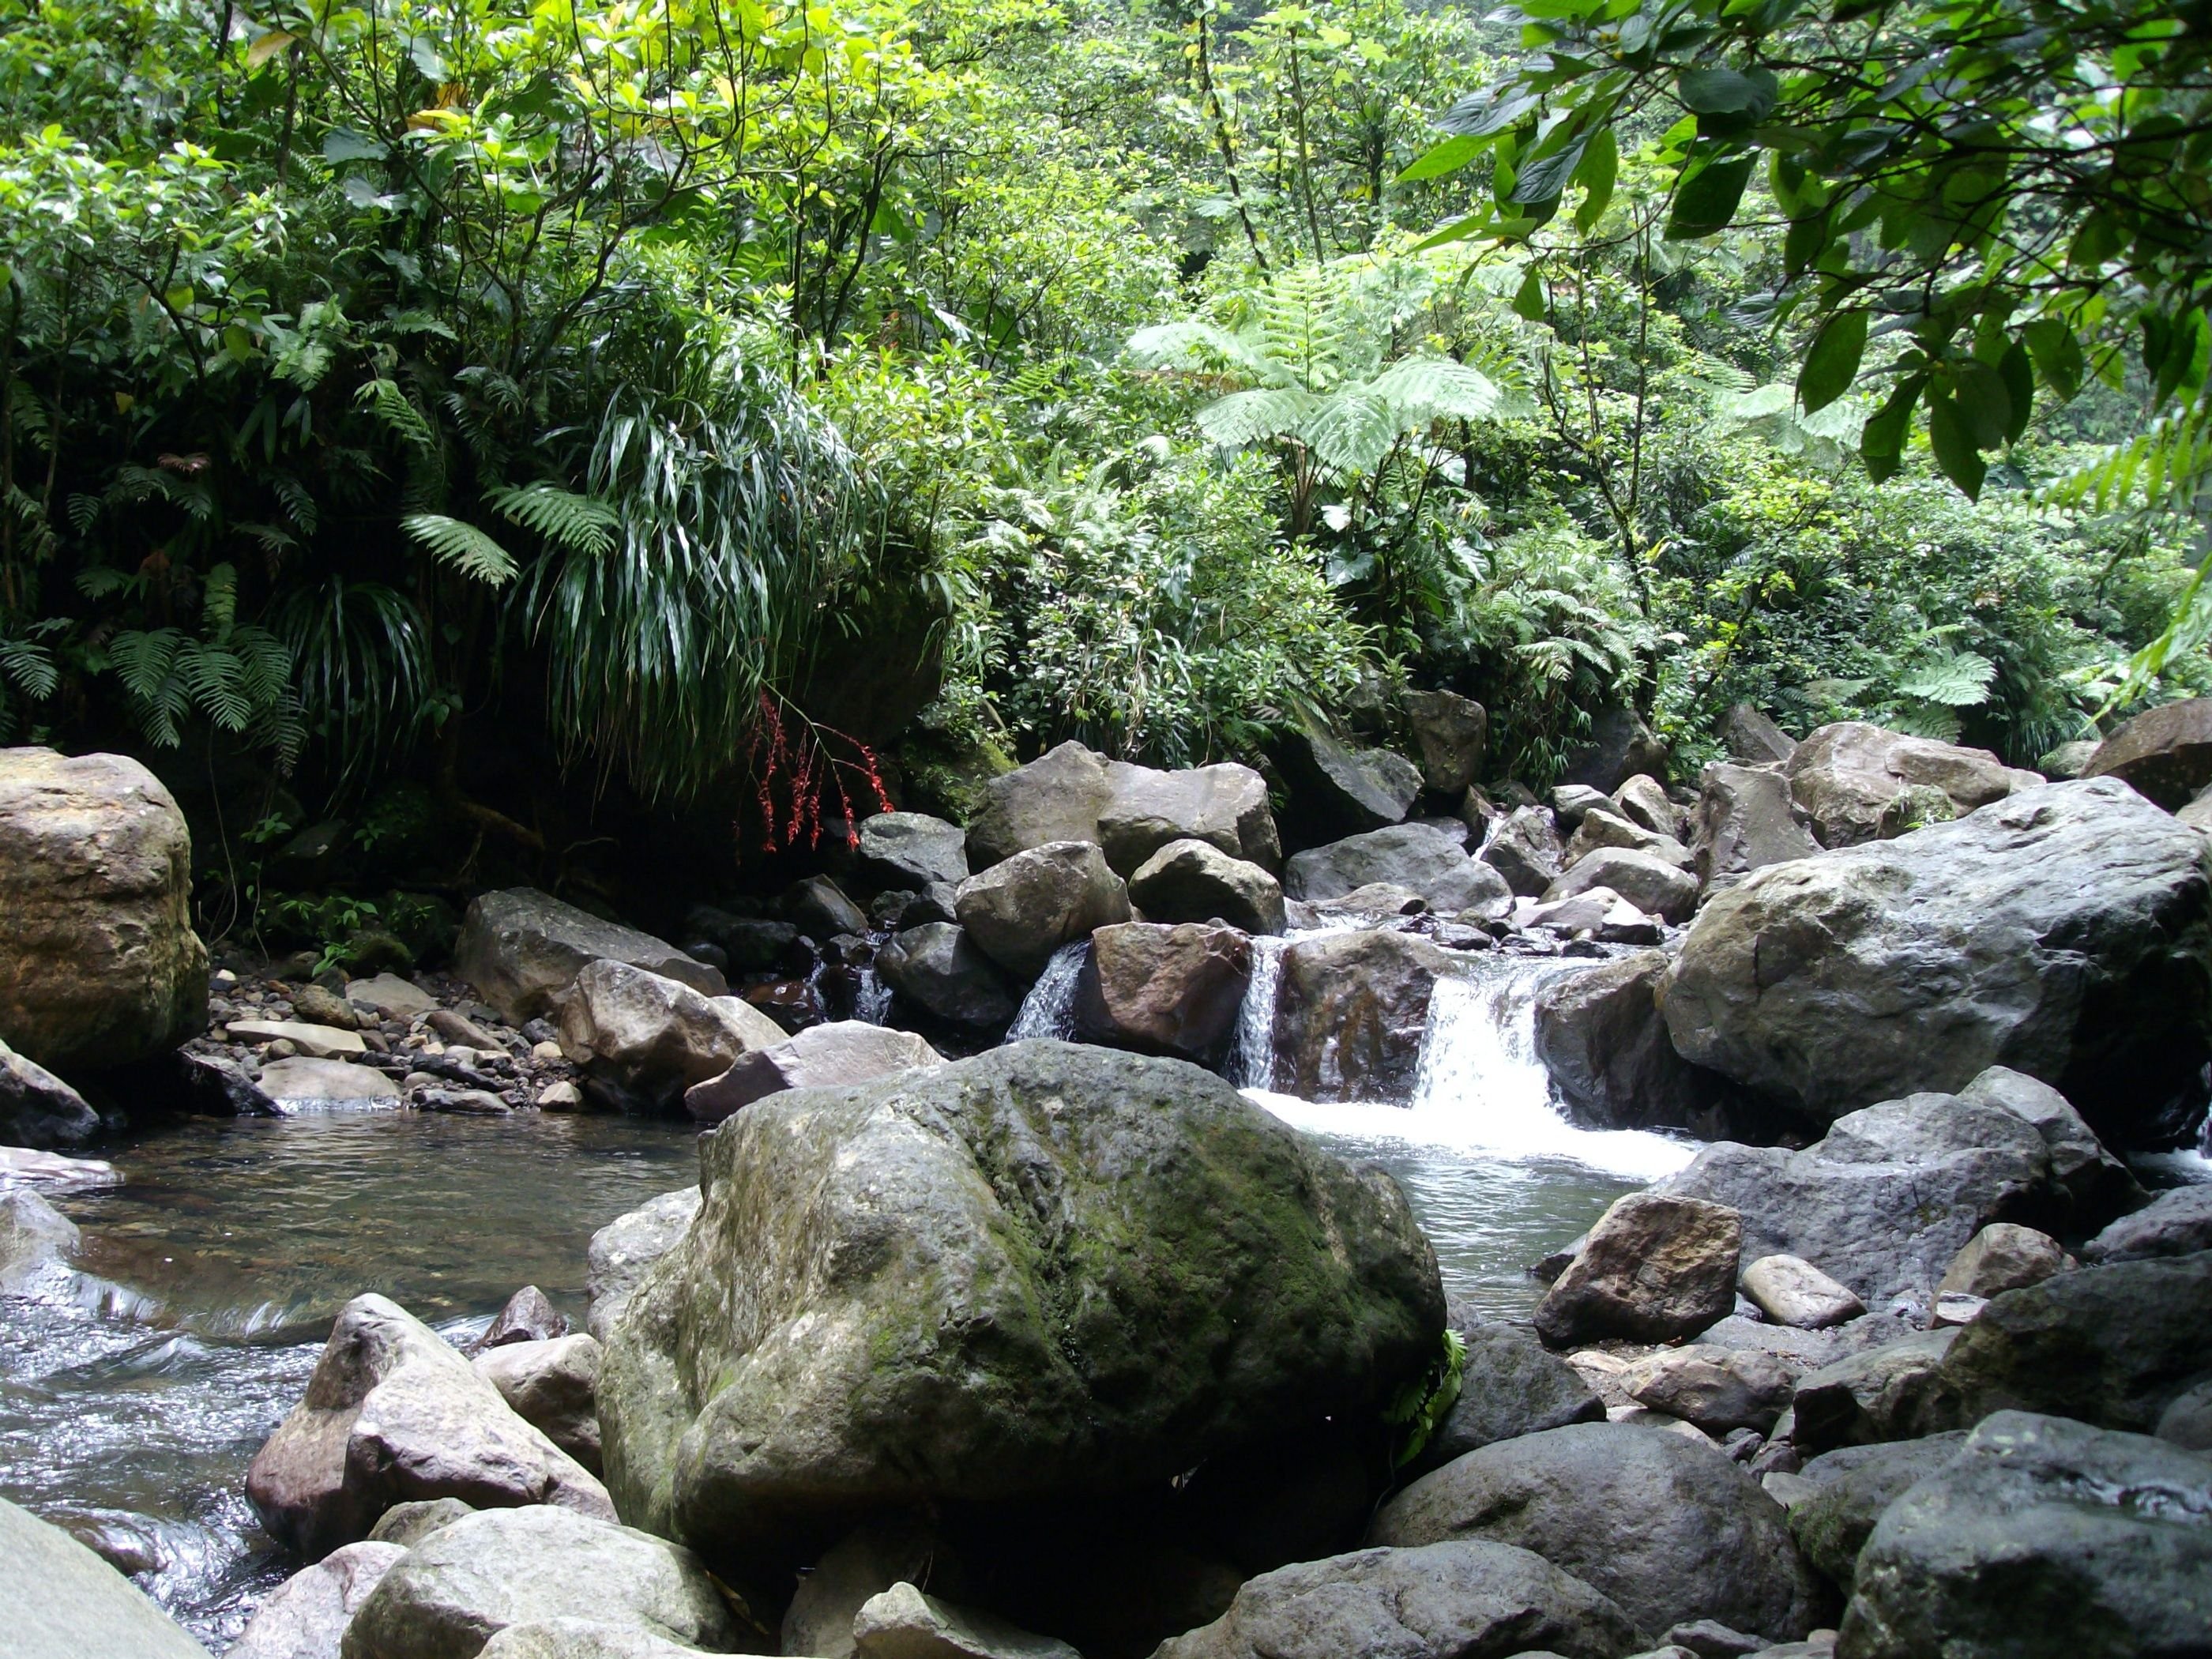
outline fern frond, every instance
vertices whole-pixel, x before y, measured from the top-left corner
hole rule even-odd
[[[219,640],[228,633],[235,619],[237,605],[237,573],[234,566],[227,562],[213,566],[204,579],[202,594],[203,617],[209,631]]]
[[[441,562],[471,578],[495,586],[502,586],[516,575],[519,568],[512,556],[492,538],[475,526],[446,515],[428,513],[407,514],[400,520],[402,528]]]
[[[2136,501],[2149,510],[2187,510],[2212,481],[2212,394],[2193,405],[2157,416],[2138,436],[2109,449],[2102,457],[2045,487],[2040,495],[2045,505],[2075,510],[2111,511]]]
[[[0,671],[31,701],[41,701],[52,696],[58,687],[58,671],[51,651],[39,642],[21,638],[0,638]]]
[[[1224,368],[1244,377],[1267,380],[1280,376],[1280,366],[1271,362],[1261,342],[1200,320],[1194,319],[1144,327],[1131,337],[1125,350],[1140,367],[1160,368]]]
[[[1483,421],[1501,413],[1509,394],[1480,369],[1446,358],[1415,357],[1394,363],[1360,388],[1366,394],[1425,421],[1444,417]]]
[[[1334,472],[1366,472],[1376,466],[1407,425],[1404,410],[1377,396],[1344,392],[1324,399],[1297,428],[1297,435],[1309,445],[1323,465]]]
[[[221,727],[234,732],[242,732],[252,718],[254,706],[244,691],[245,665],[233,653],[219,645],[189,641],[178,651],[177,674],[190,700]]]
[[[1898,691],[1905,696],[1951,708],[1974,707],[1988,701],[1990,685],[1996,674],[1996,665],[1987,658],[1971,651],[1960,651],[1918,668],[1899,683]]]
[[[356,401],[396,436],[413,447],[428,449],[435,444],[435,433],[429,422],[395,381],[380,378],[364,384],[356,393]]]
[[[599,555],[611,550],[620,521],[614,509],[605,501],[542,482],[515,488],[499,488],[487,495],[488,502],[510,521],[532,531],[549,543],[581,553]]]
[[[1212,404],[1198,414],[1198,424],[1208,441],[1222,447],[1238,447],[1249,443],[1279,438],[1295,432],[1321,401],[1310,393],[1294,387],[1266,387],[1233,393]]]

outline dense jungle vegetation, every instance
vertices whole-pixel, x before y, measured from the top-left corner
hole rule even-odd
[[[1632,704],[1693,772],[1726,706],[1748,699],[1796,728],[1851,716],[1990,746],[2023,766],[2137,702],[2212,690],[2198,490],[2207,471],[2208,8],[2136,0],[1528,0],[1510,14],[1374,0],[1225,6],[1200,0],[391,0],[294,6],[233,0],[0,0],[0,738],[147,753],[196,807],[210,925],[275,924],[276,856],[312,821],[352,887],[290,920],[310,939],[374,912],[379,873],[424,852],[588,888],[614,808],[703,813],[746,859],[901,796],[945,807],[982,770],[1067,738],[1159,764],[1258,755],[1291,724],[1368,720],[1405,684],[1455,688],[1490,708],[1493,773],[1543,784],[1604,706]]]

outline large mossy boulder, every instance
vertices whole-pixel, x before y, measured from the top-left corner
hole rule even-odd
[[[204,1029],[207,1004],[207,955],[190,921],[191,847],[185,819],[167,790],[137,761],[110,754],[64,757],[40,748],[0,749],[0,1039],[35,1064],[67,1072],[118,1066],[170,1050]]]
[[[1194,1065],[1050,1042],[1016,1043],[939,1070],[843,1088],[795,1091],[757,1102],[703,1139],[702,1212],[640,1284],[611,1330],[599,1394],[606,1469],[625,1519],[697,1547],[711,1564],[806,1558],[867,1514],[900,1506],[1070,1498],[1160,1484],[1216,1455],[1341,1413],[1372,1413],[1435,1356],[1445,1311],[1435,1259],[1396,1185],[1379,1172],[1353,1170]]]
[[[1826,1121],[1872,1103],[1924,1090],[1956,1091],[1989,1066],[2002,1064],[2054,1084],[2099,1132],[2125,1145],[2158,1133],[2189,1110],[2212,1043],[2212,888],[2204,837],[2111,779],[2038,786],[1965,817],[1899,837],[1761,868],[1705,905],[1659,993],[1673,1042],[1682,1055]]]

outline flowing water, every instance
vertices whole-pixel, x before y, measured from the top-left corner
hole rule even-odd
[[[1051,1038],[1072,1040],[1076,1031],[1075,996],[1078,981],[1091,949],[1087,940],[1063,945],[1054,951],[1037,981],[1031,987],[1006,1034],[1006,1042]]]

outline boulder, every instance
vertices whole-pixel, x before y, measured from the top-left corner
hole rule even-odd
[[[1485,839],[1478,856],[1498,872],[1515,896],[1540,897],[1559,876],[1564,866],[1564,850],[1552,813],[1540,806],[1522,806],[1497,820]]]
[[[406,1021],[428,1013],[439,1006],[434,997],[410,981],[390,972],[348,981],[344,990],[346,1002],[380,1018],[393,1018]]]
[[[1735,885],[1755,870],[1812,855],[1821,848],[1799,819],[1789,781],[1778,768],[1717,763],[1706,767],[1700,777],[1698,799],[1691,830],[1693,872],[1707,892],[1721,891]]]
[[[1662,950],[1647,950],[1546,980],[1535,992],[1534,1046],[1569,1115],[1587,1127],[1608,1129],[1677,1127],[1712,1133],[1722,1115],[1723,1086],[1718,1078],[1683,1060],[1673,1047],[1655,995],[1671,958]]]
[[[727,1652],[739,1635],[715,1583],[689,1550],[614,1522],[553,1509],[494,1510],[465,1517],[425,1539],[391,1568],[356,1612],[343,1641],[342,1659],[471,1659],[506,1626],[576,1617],[636,1631],[689,1647]]]
[[[604,1345],[621,1310],[650,1267],[676,1243],[697,1214],[703,1199],[696,1184],[665,1193],[615,1219],[592,1235],[586,1253],[586,1282],[589,1298],[588,1329]]]
[[[1552,808],[1559,828],[1571,834],[1579,826],[1583,817],[1591,810],[1610,810],[1612,803],[1609,793],[1581,784],[1559,784],[1551,792]]]
[[[1465,1348],[1460,1392],[1450,1411],[1436,1428],[1412,1471],[1418,1475],[1482,1446],[1575,1423],[1605,1420],[1606,1406],[1571,1364],[1548,1352],[1524,1329],[1502,1323],[1484,1323],[1459,1328]]]
[[[1680,841],[1683,825],[1681,809],[1670,799],[1662,783],[1648,775],[1639,774],[1626,781],[1613,794],[1613,807],[1620,816],[1641,829],[1669,840]]]
[[[96,1071],[152,1057],[175,1048],[205,1028],[208,955],[190,924],[191,845],[185,821],[169,793],[139,762],[110,753],[65,757],[39,748],[0,749],[0,1039],[39,1066]]]
[[[1431,1360],[1443,1324],[1436,1261],[1396,1186],[1379,1172],[1358,1173],[1195,1066],[1052,1042],[1012,1043],[968,1061],[843,1089],[795,1091],[755,1103],[702,1141],[703,1210],[647,1276],[613,1326],[599,1392],[608,1473],[624,1513],[723,1562],[817,1551],[862,1515],[912,1504],[1042,1499],[1138,1490],[1244,1444],[1340,1413],[1373,1412]]]
[[[1325,733],[1309,729],[1292,736],[1276,757],[1289,786],[1306,845],[1384,828],[1403,822],[1419,796],[1422,781],[1418,769],[1403,757],[1382,750],[1352,750]]]
[[[978,949],[1020,982],[1034,981],[1059,947],[1087,938],[1095,929],[1130,919],[1127,890],[1095,842],[1063,841],[1027,848],[998,862],[962,884],[955,905],[960,925]]]
[[[2100,1431],[2060,1419],[2008,1411],[1981,1423],[1951,1461],[1905,1492],[1883,1512],[1859,1556],[1838,1646],[1858,1659],[1918,1659],[1929,1654],[2002,1654],[2027,1659],[2077,1659],[2085,1655],[2180,1655],[2204,1650],[2212,1561],[2212,1459],[2144,1436]]]
[[[1437,793],[1457,796],[1475,782],[1481,772],[1486,745],[1488,716],[1482,704],[1445,690],[1409,692],[1404,706],[1423,783]]]
[[[843,935],[865,936],[869,931],[868,916],[828,877],[817,875],[797,883],[784,897],[785,914],[802,934],[819,941]]]
[[[101,1160],[74,1158],[54,1153],[0,1144],[0,1186],[31,1185],[48,1192],[70,1192],[122,1184],[123,1177],[114,1166]]]
[[[1802,1450],[1818,1452],[1836,1447],[1913,1437],[1950,1426],[1951,1411],[1942,1368],[1960,1333],[1955,1328],[1912,1332],[1888,1343],[1837,1360],[1800,1378],[1794,1400],[1790,1438]]]
[[[1099,811],[1096,836],[1113,871],[1126,878],[1167,845],[1188,839],[1204,842],[1236,859],[1271,871],[1280,864],[1280,847],[1265,781],[1250,767],[1230,763],[1169,772],[1124,763],[1113,763],[1107,768],[1108,798]]]
[[[896,811],[878,814],[860,823],[857,851],[860,869],[880,888],[923,891],[934,883],[959,884],[969,876],[965,831],[957,825],[921,812]]]
[[[48,1151],[59,1147],[76,1148],[85,1146],[99,1134],[101,1126],[99,1115],[71,1085],[0,1042],[0,1144]]]
[[[477,1375],[491,1383],[511,1409],[595,1476],[600,1472],[601,1461],[596,1395],[602,1357],[601,1345],[589,1334],[576,1334],[499,1346],[477,1355],[471,1364]]]
[[[1453,915],[1472,909],[1502,914],[1511,896],[1498,872],[1467,854],[1459,825],[1447,830],[1425,823],[1401,824],[1347,838],[1291,855],[1285,866],[1283,889],[1290,896],[1313,902],[1339,898],[1370,884],[1386,883],[1418,892],[1435,911]]]
[[[1412,1485],[1384,1504],[1372,1528],[1371,1542],[1409,1547],[1455,1539],[1481,1539],[1526,1547],[1612,1598],[1641,1632],[1663,1631],[1680,1622],[1706,1618],[1778,1641],[1801,1638],[1810,1627],[1817,1604],[1814,1582],[1798,1556],[1780,1505],[1710,1442],[1635,1425],[1588,1422],[1481,1447]]]
[[[547,1340],[569,1334],[570,1325],[542,1290],[533,1285],[523,1286],[511,1296],[471,1349],[474,1353],[511,1344]]]
[[[24,1188],[0,1186],[0,1293],[21,1293],[50,1266],[68,1261],[81,1248],[79,1229],[35,1192]]]
[[[1410,1100],[1433,989],[1437,978],[1462,971],[1451,955],[1425,940],[1389,929],[1362,929],[1297,939],[1281,951],[1273,1029],[1274,1088],[1314,1101]]]
[[[258,1079],[258,1087],[282,1110],[289,1107],[366,1103],[374,1102],[398,1103],[403,1091],[399,1081],[379,1070],[343,1060],[293,1057],[264,1063]]]
[[[386,1542],[365,1541],[347,1545],[293,1576],[267,1598],[223,1659],[338,1659],[343,1634],[351,1618],[392,1565],[408,1553],[401,1546]]]
[[[1733,1310],[1743,1228],[1736,1212],[1724,1205],[1685,1197],[1642,1193],[1626,1195],[1607,1209],[1539,1304],[1534,1316],[1537,1332],[1554,1348],[1606,1336],[1660,1342],[1693,1335]]]
[[[1768,1434],[1790,1401],[1799,1367],[1762,1351],[1693,1345],[1662,1351],[1633,1364],[1621,1380],[1627,1394],[1639,1405],[1691,1424],[1717,1438],[1735,1430],[1747,1428]]]
[[[589,963],[578,973],[562,1005],[559,1030],[563,1055],[583,1069],[591,1089],[622,1110],[650,1113],[673,1106],[689,1087],[719,1075],[749,1052],[779,1045],[787,1039],[781,1026],[738,997],[703,995],[688,985],[611,958]]]
[[[1106,760],[1081,744],[1070,740],[1057,746],[1038,759],[989,781],[981,789],[981,801],[967,830],[966,851],[970,872],[981,872],[1019,852],[1054,842],[1099,840],[1098,818],[1111,793]]]
[[[409,1550],[435,1532],[476,1511],[473,1506],[453,1498],[407,1501],[387,1509],[371,1530],[368,1541],[394,1545]]]
[[[1961,1099],[1972,1104],[1997,1106],[2034,1127],[2050,1151],[2051,1177],[2060,1200],[2054,1216],[2063,1230],[2073,1235],[2087,1232],[2145,1204],[2147,1197],[2127,1166],[2112,1154],[2061,1093],[2045,1082],[2001,1065],[1981,1072],[1960,1091]]]
[[[1240,1589],[1229,1611],[1213,1623],[1161,1644],[1153,1659],[1487,1659],[1530,1652],[1532,1644],[1573,1659],[1613,1659],[1638,1644],[1635,1626],[1614,1601],[1529,1550],[1496,1541],[1451,1540],[1406,1548],[1376,1547],[1282,1568],[1252,1579]]]
[[[479,1508],[546,1504],[611,1520],[614,1512],[599,1480],[507,1407],[498,1393],[433,1331],[384,1297],[358,1296],[342,1310],[301,1403],[260,1449],[247,1474],[247,1493],[273,1536],[310,1561],[366,1536],[383,1510],[401,1501],[451,1496]]]
[[[280,1116],[276,1103],[240,1062],[225,1055],[197,1053],[181,1048],[170,1056],[179,1109],[192,1115],[223,1117]]]
[[[2100,1133],[2126,1138],[2154,1131],[2179,1097],[2192,1102],[2212,1021],[2212,893],[2203,838],[2110,779],[2039,786],[1956,822],[1759,871],[1705,904],[1661,991],[1674,1045],[1686,1057],[1827,1120],[1869,1102],[1921,1089],[1958,1089],[1990,1065],[2003,1065],[2053,1083]]]
[[[853,1623],[853,1647],[865,1659],[1082,1659],[1076,1650],[1065,1643],[1024,1631],[987,1612],[957,1606],[922,1592],[912,1583],[902,1582],[863,1604]]]
[[[1715,731],[1723,751],[1733,761],[1752,766],[1786,763],[1797,748],[1796,741],[1782,730],[1773,720],[1748,703],[1736,702],[1726,709]]]
[[[1953,1431],[1920,1438],[1835,1449],[1809,1460],[1801,1473],[1815,1490],[1790,1511],[1790,1527],[1808,1563],[1848,1595],[1859,1552],[1886,1509],[1919,1481],[1946,1466],[1958,1453],[1967,1436]]]
[[[670,1641],[641,1629],[610,1624],[596,1619],[555,1618],[502,1626],[480,1650],[477,1659],[698,1659],[702,1650]]]
[[[548,1012],[589,963],[610,959],[678,982],[707,997],[722,996],[728,988],[720,972],[654,937],[591,915],[530,888],[480,894],[469,906],[454,951],[454,971],[506,1020],[515,1026]]]
[[[999,969],[961,927],[947,921],[928,922],[897,933],[878,951],[875,966],[885,986],[926,1013],[955,1025],[981,1029],[1002,1029],[1015,1015],[1021,999]]]
[[[2212,1249],[2212,1184],[2197,1184],[2162,1192],[2142,1208],[2109,1224],[2082,1246],[2081,1257],[2087,1262],[2106,1262],[2189,1255]]]
[[[1284,894],[1279,880],[1259,865],[1234,858],[1206,842],[1184,838],[1164,844],[1137,868],[1128,879],[1129,898],[1147,921],[1172,923],[1221,921],[1248,933],[1279,934],[1285,931]]]
[[[908,1032],[854,1020],[818,1024],[773,1045],[740,1056],[721,1075],[692,1085],[684,1094],[685,1110],[696,1121],[711,1126],[759,1098],[784,1090],[862,1082],[909,1069],[942,1065],[943,1058],[925,1039]]]
[[[1899,733],[1863,722],[1840,722],[1820,727],[1798,745],[1784,767],[1796,802],[1821,845],[1834,849],[1894,836],[1918,823],[1964,816],[2014,793],[2014,773],[1992,753]]]
[[[2070,1265],[2063,1248],[2046,1233],[2013,1224],[1997,1223],[1978,1231],[1948,1267],[1937,1287],[1939,1296],[1957,1294],[1985,1300],[2006,1291],[2037,1283]]]
[[[1607,887],[1595,887],[1571,897],[1552,902],[1516,901],[1511,921],[1522,930],[1545,929],[1565,937],[1587,936],[1602,943],[1656,945],[1666,938],[1662,921],[1642,911]],[[1656,1004],[1650,1016],[1656,1021]],[[1664,1040],[1663,1025],[1657,1034]]]
[[[1547,902],[1566,898],[1601,887],[1609,888],[1643,911],[1677,923],[1687,919],[1697,903],[1698,884],[1695,877],[1655,853],[1607,846],[1590,853],[1572,864],[1542,895]]]
[[[1693,861],[1690,850],[1671,834],[1655,831],[1612,810],[1612,803],[1585,811],[1565,851],[1565,862],[1569,870],[1601,848],[1617,848],[1648,854],[1675,869],[1686,872],[1692,868]]]
[[[1663,775],[1666,769],[1667,750],[1637,714],[1615,706],[1601,710],[1592,718],[1587,740],[1568,754],[1559,781],[1562,784],[1584,786],[1608,796],[1629,778],[1638,774]]]
[[[1126,922],[1097,929],[1076,982],[1074,1012],[1078,1034],[1085,1041],[1207,1063],[1218,1061],[1232,1040],[1251,976],[1253,952],[1249,937],[1234,928],[1206,925]]]
[[[367,1045],[357,1030],[315,1024],[302,1021],[269,1019],[246,1019],[228,1021],[227,1030],[232,1042],[262,1046],[282,1041],[289,1044],[293,1052],[313,1059],[342,1059],[368,1053]]]
[[[2164,704],[2132,718],[2099,745],[2080,771],[2082,777],[2109,776],[2119,779],[2169,811],[2178,812],[2212,783],[2212,698],[2199,698]]]
[[[1936,1426],[1970,1426],[1994,1411],[2017,1410],[2058,1413],[2104,1427],[2148,1434],[2172,1402],[2212,1369],[2205,1334],[2212,1329],[2212,1251],[2187,1256],[2117,1262],[2063,1273],[1994,1297],[1948,1352],[1941,1378],[1954,1419]]]
[[[204,1649],[124,1576],[83,1544],[5,1498],[0,1498],[0,1625],[9,1659],[208,1659]]]
[[[781,1621],[780,1652],[819,1659],[849,1659],[854,1652],[854,1624],[863,1605],[894,1586],[919,1581],[940,1584],[959,1578],[956,1559],[939,1529],[915,1520],[894,1518],[867,1523],[839,1541],[802,1577]]]
[[[1806,1329],[1827,1329],[1865,1314],[1864,1302],[1853,1291],[1799,1256],[1778,1253],[1759,1257],[1742,1270],[1738,1286],[1767,1319],[1781,1325]]]
[[[2161,1413],[2156,1429],[2157,1437],[2192,1450],[2212,1451],[2212,1377],[2187,1389],[2175,1398]]]

